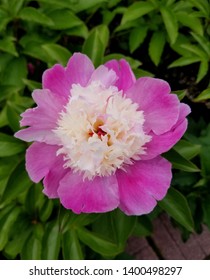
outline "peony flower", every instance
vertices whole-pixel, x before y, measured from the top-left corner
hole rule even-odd
[[[76,213],[108,212],[118,207],[128,215],[139,215],[151,212],[159,200],[163,199],[167,192],[172,178],[171,163],[159,155],[170,149],[183,135],[187,127],[186,117],[190,112],[189,106],[179,102],[177,96],[171,93],[169,84],[163,80],[147,77],[136,79],[128,63],[123,59],[119,61],[112,60],[96,69],[88,57],[76,52],[70,59],[66,68],[57,64],[43,73],[43,89],[34,91],[32,97],[38,106],[25,111],[22,115],[21,126],[28,126],[15,134],[17,138],[30,142],[35,141],[26,151],[26,169],[32,181],[37,182],[43,179],[44,194],[51,198],[59,198],[62,205]]]

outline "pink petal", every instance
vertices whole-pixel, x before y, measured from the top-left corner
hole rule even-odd
[[[53,68],[48,69],[43,73],[42,80],[43,87],[44,89],[48,89],[56,95],[61,96],[67,100],[65,101],[68,101],[70,94],[71,81],[67,77],[65,68],[59,64],[57,64],[52,67]]]
[[[83,86],[86,86],[94,70],[94,67],[90,59],[86,55],[79,53],[75,53],[70,59],[68,63],[66,68],[58,64],[54,65],[53,67],[49,69],[44,72],[42,81],[43,83],[43,88],[51,90],[55,95],[61,96],[67,100],[68,100],[70,95],[70,91],[72,84],[79,84]]]
[[[85,213],[92,213],[105,212],[110,211],[118,207],[119,203],[118,188],[118,184],[115,176],[103,177],[95,177],[94,180],[83,180],[81,174],[69,172],[60,182],[60,186],[58,190],[58,194],[60,198],[61,202],[65,208],[70,209],[74,212],[78,214],[82,212]]]
[[[109,69],[110,69],[114,70],[118,78],[118,79],[115,84],[116,87],[120,90],[126,91],[127,90],[135,83],[136,79],[131,68],[127,61],[126,62],[123,58],[119,61],[115,60],[111,60],[104,64]]]
[[[15,137],[28,142],[35,141],[45,142],[49,144],[58,144],[58,140],[52,130],[56,128],[56,124],[59,117],[59,113],[64,109],[65,101],[63,98],[56,96],[48,90],[35,90],[32,95],[34,100],[38,105],[36,108],[28,109],[23,113],[21,114],[22,118],[20,122],[21,126],[31,126],[16,133]]]
[[[60,182],[63,178],[69,171],[70,170],[69,168],[65,168],[63,167],[64,163],[63,157],[60,155],[58,156],[57,156],[56,160],[45,177],[43,182],[44,186],[44,188],[43,193],[49,197],[50,198],[57,198],[59,197],[57,192]]]
[[[135,102],[139,104],[139,109],[144,111],[145,121],[144,128],[145,132],[153,131],[157,135],[164,133],[170,130],[177,121],[179,113],[179,105],[180,103],[177,96],[174,94],[170,94],[170,87],[168,83],[163,80],[147,77],[142,78],[138,79],[134,86],[125,93],[127,97],[131,98]]]
[[[90,79],[92,74],[94,71],[94,67],[91,61],[86,55],[79,53],[74,53],[74,54],[70,59],[67,65],[66,72],[66,76],[69,80],[70,85],[75,84],[79,84],[82,86],[86,86],[88,83]]]
[[[26,169],[30,177],[33,182],[37,183],[44,177],[45,177],[52,167],[56,161],[57,159],[56,153],[59,148],[58,146],[54,145],[48,145],[44,143],[35,142],[27,149],[26,154]]]
[[[138,161],[133,164],[135,165],[127,166],[126,171],[118,170],[116,174],[119,186],[120,200],[120,208],[128,215],[139,215],[146,214],[152,211],[156,204],[156,200],[161,200],[165,196],[170,185],[171,179],[172,178],[171,165],[168,161],[163,158],[159,156],[151,160],[145,161]]]
[[[184,134],[187,128],[187,122],[188,124],[186,117],[190,112],[190,107],[187,105],[181,102],[180,107],[179,117],[176,124],[174,125],[170,131],[161,135],[156,135],[152,132],[149,134],[152,136],[152,140],[148,143],[145,145],[146,149],[146,154],[141,156],[141,159],[150,159],[156,157],[156,156],[165,152],[171,149],[181,138]]]
[[[90,84],[93,81],[99,81],[107,88],[115,84],[115,83],[117,79],[116,73],[111,69],[110,70],[106,67],[102,65],[101,65],[94,71],[89,82]]]

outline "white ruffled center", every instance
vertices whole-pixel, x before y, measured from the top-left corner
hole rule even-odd
[[[144,118],[143,111],[138,111],[138,105],[130,99],[123,96],[122,92],[113,86],[106,88],[97,80],[85,87],[75,83],[71,90],[71,97],[63,112],[61,112],[60,117],[57,123],[57,128],[53,131],[59,138],[61,142],[61,147],[57,154],[64,154],[65,163],[65,167],[69,167],[76,172],[81,172],[84,176],[90,180],[97,176],[107,176],[112,174],[118,169],[123,169],[124,164],[132,164],[134,160],[139,160],[141,155],[146,153],[144,145],[151,140],[151,136],[145,134],[143,130]]]

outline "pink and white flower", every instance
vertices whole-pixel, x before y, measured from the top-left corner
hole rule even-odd
[[[26,152],[26,168],[32,181],[37,182],[43,179],[44,188],[43,192],[50,198],[59,198],[63,206],[77,213],[105,212],[110,211],[118,207],[128,215],[139,215],[149,213],[155,207],[157,200],[161,200],[165,196],[170,185],[172,175],[170,162],[159,155],[170,149],[183,135],[187,127],[186,117],[190,112],[190,108],[186,104],[180,103],[176,95],[171,93],[170,86],[163,80],[147,77],[136,80],[134,75],[128,63],[123,59],[119,61],[112,60],[96,69],[88,57],[76,52],[70,59],[66,68],[57,64],[43,73],[43,89],[34,91],[32,95],[37,107],[25,111],[22,115],[21,126],[28,126],[15,134],[17,138],[33,143]]]

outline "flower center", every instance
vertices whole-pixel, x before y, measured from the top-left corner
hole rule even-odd
[[[141,155],[146,153],[144,145],[151,140],[151,136],[145,134],[143,130],[144,118],[143,112],[138,110],[138,105],[130,99],[123,96],[122,92],[113,86],[106,88],[99,82],[93,82],[85,87],[75,84],[72,86],[70,99],[63,112],[61,112],[60,117],[57,123],[57,128],[53,131],[59,138],[61,147],[58,151],[58,154],[64,154],[65,167],[69,167],[75,171],[83,173],[84,177],[90,180],[97,176],[107,176],[112,174],[119,168],[123,169],[125,164],[132,164],[133,160],[139,160]]]

